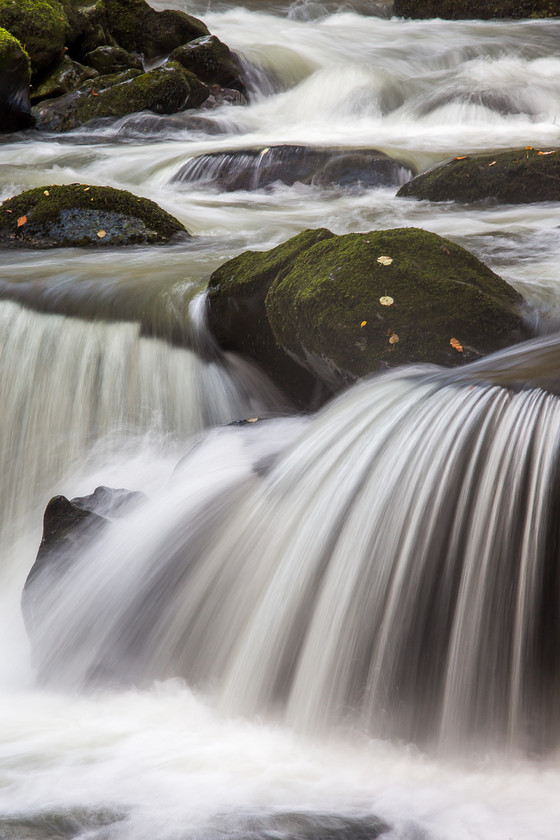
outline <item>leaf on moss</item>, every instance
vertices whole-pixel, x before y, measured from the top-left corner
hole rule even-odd
[[[450,344],[455,350],[459,352],[463,352],[463,347],[457,339],[453,337],[453,338],[450,339]]]
[[[464,156],[457,156],[453,159],[456,160],[464,160],[468,158],[468,156],[466,155]]]
[[[103,239],[106,235],[106,231],[102,229],[102,230],[97,231],[97,236],[101,239]]]
[[[394,299],[391,297],[386,295],[381,297],[380,297],[379,301],[381,305],[386,306],[390,306],[394,303]]]
[[[377,258],[377,262],[383,265],[389,265],[393,262],[393,258],[384,255]]]
[[[17,219],[17,226],[18,228],[26,224],[27,222],[27,217],[25,214]]]
[[[494,165],[498,162],[496,160],[492,161],[492,162],[488,164],[489,167]]]
[[[399,336],[395,333],[393,333],[389,338],[389,343],[392,345],[394,345],[399,342]]]
[[[553,150],[549,151],[538,151],[537,154],[543,156],[554,154],[558,153],[557,152],[557,150]]]
[[[367,323],[367,321],[365,320],[361,322],[360,327],[363,328]]]
[[[50,194],[48,190],[44,190],[43,194],[46,196],[49,196]]]

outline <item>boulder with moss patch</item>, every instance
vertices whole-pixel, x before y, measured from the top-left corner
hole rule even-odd
[[[560,16],[560,4],[558,0],[395,0],[395,14],[399,16],[418,19],[438,18],[449,19],[470,19],[545,18]]]
[[[215,36],[209,35],[194,39],[188,43],[176,48],[170,55],[170,60],[177,61],[188,70],[196,75],[206,83],[245,92],[245,87],[241,65],[229,48]]]
[[[109,30],[118,44],[126,50],[143,54],[148,60],[169,54],[174,49],[180,45],[202,36],[211,34],[204,23],[196,18],[181,11],[171,10],[156,11],[144,0],[105,0],[105,7]]]
[[[398,190],[398,196],[407,196],[434,201],[455,201],[469,203],[486,199],[515,204],[545,201],[560,201],[560,150],[539,150],[528,147],[505,152],[460,156],[414,178]]]
[[[120,117],[137,112],[148,111],[159,114],[171,114],[187,108],[197,107],[208,97],[209,91],[207,86],[177,63],[171,62],[145,73],[138,70],[129,70],[122,73],[99,77],[87,82],[65,96],[41,102],[33,111],[38,128],[53,131],[67,131],[78,127],[92,120],[108,117]]]
[[[44,248],[86,246],[99,247],[167,243],[173,239],[190,235],[181,223],[150,200],[136,196],[129,192],[106,187],[73,184],[48,186],[28,190],[0,204],[0,247]]]
[[[408,363],[432,363],[448,366],[460,365],[526,338],[519,313],[520,295],[465,249],[432,233],[412,228],[336,236],[325,230],[307,231],[265,254],[248,252],[223,265],[211,278],[208,299],[211,327],[222,345],[248,353],[278,381],[275,359],[285,354],[333,391],[360,377],[385,368]]]
[[[143,65],[139,55],[127,51],[120,47],[116,47],[105,45],[98,47],[94,50],[86,54],[84,60],[86,64],[98,71],[102,75],[108,75],[124,71],[128,69],[134,69],[143,70]]]
[[[72,60],[68,56],[64,56],[62,60],[46,77],[42,82],[34,87],[31,93],[31,99],[34,104],[45,99],[60,97],[68,93],[84,82],[95,78],[100,74],[92,67],[86,66]]]
[[[7,30],[24,45],[31,62],[32,74],[34,78],[61,60],[64,53],[65,41],[69,31],[68,21],[61,3],[56,0],[0,0],[0,26]]]
[[[34,124],[31,109],[29,94],[29,87],[31,71],[29,57],[18,40],[5,29],[0,28],[0,132],[6,133],[28,128]]]

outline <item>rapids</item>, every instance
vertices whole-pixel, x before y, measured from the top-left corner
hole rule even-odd
[[[560,405],[560,221],[557,204],[468,207],[397,199],[393,187],[357,189],[275,185],[255,192],[223,192],[174,177],[195,156],[276,144],[379,149],[417,170],[457,154],[517,146],[553,146],[560,141],[560,21],[404,21],[391,17],[389,3],[250,0],[245,4],[152,0],[156,8],[177,7],[196,14],[244,60],[250,80],[250,104],[170,117],[135,116],[62,135],[9,136],[0,146],[0,200],[32,186],[66,183],[112,184],[151,198],[182,221],[196,239],[162,250],[0,252],[0,634],[0,840],[203,840],[294,837],[358,838],[362,820],[379,819],[390,825],[386,840],[557,840],[560,821],[560,623],[557,616]],[[205,329],[202,294],[210,271],[245,248],[268,249],[305,228],[323,226],[336,233],[415,225],[451,238],[468,248],[522,292],[526,316],[542,337],[459,370],[408,368],[360,383],[313,417],[294,417],[273,387],[245,361],[218,353]],[[84,496],[101,484],[144,491],[150,501],[108,529],[74,567],[62,589],[44,593],[47,618],[40,646],[50,665],[47,684],[37,681],[20,611],[20,595],[41,538],[41,514],[51,495]],[[246,427],[225,424],[258,416],[267,419]]]

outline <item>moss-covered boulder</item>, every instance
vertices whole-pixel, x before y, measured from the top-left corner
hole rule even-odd
[[[197,107],[207,98],[209,91],[207,86],[177,63],[171,62],[145,73],[138,70],[129,70],[122,73],[98,77],[83,84],[70,93],[53,100],[45,100],[33,109],[38,128],[53,131],[67,131],[78,127],[92,120],[108,117],[120,117],[140,111],[149,111],[159,114],[170,114],[191,107]]]
[[[560,0],[395,0],[395,14],[404,17],[420,19],[434,18],[453,19],[489,19],[512,18],[544,18],[560,16]]]
[[[120,47],[116,47],[103,45],[86,54],[84,58],[85,63],[96,70],[100,75],[109,75],[131,69],[143,70],[143,65],[139,55],[134,53],[129,52]]]
[[[33,77],[37,77],[44,71],[61,60],[64,53],[65,41],[69,31],[68,21],[62,5],[58,0],[0,0],[0,26],[6,29],[23,44],[30,58]]]
[[[71,91],[87,80],[95,78],[100,74],[92,67],[86,66],[72,60],[65,55],[62,60],[44,79],[41,83],[34,86],[31,92],[31,99],[33,103],[46,99],[62,96]]]
[[[229,48],[215,36],[209,35],[194,39],[188,43],[176,48],[170,55],[170,60],[176,61],[208,84],[216,84],[223,87],[245,92],[245,87],[241,65]]]
[[[181,11],[167,10],[157,12],[144,0],[105,0],[106,17],[111,34],[119,45],[128,51],[141,53],[148,59],[166,55],[180,45],[202,36],[210,34],[203,22]]]
[[[101,46],[108,46],[119,47],[110,32],[106,14],[105,0],[63,0],[65,10],[69,23],[70,30],[67,40],[67,44],[70,56],[76,60],[87,63],[86,57],[88,53]]]
[[[501,202],[517,204],[545,201],[560,201],[560,150],[539,150],[528,147],[505,152],[460,156],[414,178],[399,190],[397,196],[407,196],[434,201],[448,201],[453,200],[466,203],[489,199]]]
[[[187,237],[188,233],[181,223],[150,200],[136,196],[129,192],[106,187],[73,184],[48,186],[28,190],[0,204],[0,247],[46,248],[84,246],[99,247],[166,243],[177,237]]]
[[[520,296],[504,281],[465,249],[432,233],[412,228],[336,236],[325,230],[307,231],[265,254],[247,252],[222,266],[211,278],[208,298],[210,324],[221,344],[249,353],[278,381],[274,366],[280,350],[333,390],[374,371],[407,363],[432,363],[448,366],[457,366],[525,338],[519,313]]]
[[[31,114],[31,107],[29,95],[29,86],[31,74],[29,57],[18,40],[5,29],[0,28],[0,132],[11,132],[27,128],[33,125],[34,120]]]

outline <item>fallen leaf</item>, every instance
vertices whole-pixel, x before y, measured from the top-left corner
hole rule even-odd
[[[466,156],[457,156],[453,159],[456,160],[463,160],[468,158],[468,156],[464,155]]]
[[[390,306],[394,303],[394,299],[391,297],[386,295],[381,297],[380,297],[379,301],[381,305],[386,306]]]
[[[363,327],[367,324],[367,321],[365,320],[361,322],[360,327],[364,328]]]
[[[253,417],[255,418],[250,418],[245,422],[252,423],[257,422],[259,418],[257,417]]]
[[[106,231],[104,230],[101,230],[97,231],[97,236],[101,239],[103,239],[106,235]]]
[[[90,189],[89,185],[88,187],[84,188],[84,191],[89,191]]]
[[[377,258],[377,262],[383,265],[389,265],[393,262],[393,258],[392,258],[388,256],[381,256]]]
[[[389,342],[392,346],[393,345],[399,342],[399,336],[395,333],[393,333],[389,338]]]
[[[17,219],[17,226],[18,228],[26,224],[27,222],[27,217],[25,214]]]
[[[448,248],[443,245],[440,246],[441,251],[447,254],[448,255],[452,254],[451,253]]]
[[[6,213],[10,213],[10,215],[13,211],[10,209],[6,209]]]
[[[526,150],[533,150],[533,147],[531,146],[527,146],[526,148],[525,146]]]
[[[540,155],[544,156],[547,155],[556,154],[557,152],[557,150],[553,150],[551,151],[538,151],[537,154]]]
[[[44,194],[45,196],[49,196],[50,194],[48,190],[44,190]]]
[[[453,338],[450,339],[450,344],[455,350],[459,352],[463,352],[463,347],[457,339],[453,337]]]
[[[91,89],[91,94],[94,96],[99,96],[99,92],[98,94],[94,89]]]
[[[487,165],[490,166],[488,167],[495,165],[497,161],[495,160]]]

